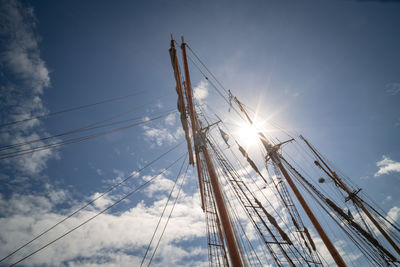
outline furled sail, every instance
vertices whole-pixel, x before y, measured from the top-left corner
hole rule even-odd
[[[263,178],[264,178],[263,176],[256,165],[255,164],[253,160],[248,156],[248,154],[240,144],[236,141],[235,141],[238,146],[239,150],[246,159],[247,161],[251,166],[254,170],[255,171]]]

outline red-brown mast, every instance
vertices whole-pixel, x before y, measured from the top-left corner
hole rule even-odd
[[[234,234],[229,216],[221,189],[215,169],[207,148],[207,144],[205,142],[199,149],[198,138],[203,138],[197,128],[198,127],[195,115],[190,77],[186,52],[186,44],[182,35],[182,42],[181,46],[183,59],[185,78],[186,84],[185,88],[187,97],[191,120],[193,137],[195,148],[198,152],[196,154],[196,164],[199,169],[200,167],[200,163],[198,153],[200,148],[205,159],[212,187],[213,192],[216,202],[219,218],[221,222],[224,235],[228,251],[228,253],[232,266],[239,267],[243,266],[237,243]]]
[[[290,176],[281,162],[279,153],[268,140],[263,133],[258,133],[261,141],[266,149],[269,156],[278,167],[288,183],[296,197],[302,206],[307,215],[320,236],[332,257],[337,265],[341,267],[345,267],[346,265],[344,261],[318,221],[308,205]],[[240,109],[246,116],[250,124],[254,124],[250,118],[239,100],[235,96],[234,100],[238,104]]]
[[[309,142],[303,136],[299,136],[329,171],[325,170],[316,160],[316,165],[322,169],[334,182],[348,194],[348,198],[352,200],[366,215],[379,231],[390,244],[400,256],[400,249],[397,245],[393,240],[373,216],[367,209],[360,198],[355,194],[351,190],[331,168],[327,164],[319,154]]]

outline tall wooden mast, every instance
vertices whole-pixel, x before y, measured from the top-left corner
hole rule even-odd
[[[296,197],[302,206],[304,210],[307,215],[320,236],[326,247],[337,265],[341,267],[347,266],[339,253],[316,218],[312,211],[303,197],[297,187],[283,165],[281,161],[281,155],[279,155],[278,150],[280,146],[273,146],[268,140],[263,133],[259,133],[260,139],[264,146],[267,151],[269,158],[277,165],[283,176],[284,176]],[[235,97],[234,100],[239,106],[240,110],[244,113],[250,124],[254,124],[253,123],[240,101]]]
[[[192,148],[186,115],[186,107],[183,95],[183,91],[182,87],[181,78],[177,55],[176,56],[175,42],[171,33],[171,44],[170,50],[171,62],[173,66],[176,81],[178,97],[178,110],[179,108],[181,113],[182,127],[184,128],[185,136],[187,143],[188,150],[189,156],[189,163],[193,165],[194,163],[192,154]],[[199,183],[201,199],[201,206],[204,212],[204,200],[203,183],[201,170],[199,165],[197,163],[197,171]],[[199,152],[196,150],[195,152],[196,162],[199,162]],[[193,130],[193,138],[196,134]],[[194,129],[192,124],[192,130]]]
[[[306,144],[327,169],[320,165],[318,161],[315,161],[315,164],[323,170],[334,182],[336,184],[345,191],[348,195],[348,200],[352,200],[366,215],[379,231],[390,244],[396,252],[400,255],[400,249],[397,245],[389,235],[382,227],[368,210],[365,206],[362,200],[357,194],[359,192],[352,192],[351,190],[342,180],[327,164],[324,160],[309,142],[303,136],[299,136]]]
[[[205,159],[207,167],[207,171],[209,175],[218,212],[218,216],[222,225],[222,229],[227,247],[228,253],[232,266],[239,267],[244,266],[240,255],[238,246],[228,212],[219,181],[207,147],[204,134],[200,132],[194,108],[191,84],[186,52],[186,44],[182,35],[182,43],[181,45],[185,77],[185,87],[191,121],[193,141],[194,141],[196,154],[196,164],[199,169],[200,163],[198,153],[201,151]]]

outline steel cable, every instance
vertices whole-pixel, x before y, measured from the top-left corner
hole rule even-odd
[[[147,181],[128,193],[124,196],[96,214],[68,231],[49,242],[44,245],[16,262],[10,265],[10,267],[14,266],[28,258],[44,249],[79,228],[97,217],[118,204],[138,191],[143,188],[158,177],[165,172],[175,164],[183,157],[184,157],[186,153],[184,153],[176,160],[167,167]]]
[[[134,127],[140,125],[156,120],[157,120],[168,115],[176,112],[177,111],[173,111],[173,112],[152,118],[136,123],[130,124],[126,126],[97,133],[88,135],[82,137],[74,138],[54,143],[36,147],[35,148],[25,149],[19,151],[6,153],[0,155],[0,160],[19,156],[27,154],[52,148],[83,141],[93,138],[106,135],[117,132]]]
[[[128,180],[132,178],[137,173],[139,173],[156,162],[164,156],[171,152],[181,145],[184,142],[180,142],[180,143],[176,145],[153,160],[148,163],[144,166],[135,172],[133,172],[128,176],[118,183],[110,187],[105,191],[95,198],[88,202],[84,205],[67,216],[60,221],[55,224],[35,237],[6,256],[1,259],[0,258],[0,262],[1,262],[13,255],[25,247],[41,237],[53,229],[67,220],[93,203],[124,183]]]
[[[148,265],[149,267],[156,253],[162,238],[168,225],[169,221],[171,217],[175,207],[178,199],[179,199],[180,194],[187,175],[187,171],[189,166],[188,164],[187,167],[178,192],[177,197],[176,197],[170,212],[166,222],[164,226],[163,230],[159,238],[156,246],[149,261]]]
[[[148,90],[144,90],[142,91],[118,97],[108,99],[93,103],[79,106],[66,109],[42,115],[32,117],[20,120],[18,120],[6,123],[0,125],[0,127],[4,127],[36,119],[44,118],[69,112],[82,109],[87,108],[94,106],[112,102],[120,100],[141,94],[147,91]]]
[[[160,216],[156,226],[154,230],[151,238],[146,249],[146,251],[142,259],[140,266],[142,266],[146,258],[147,254],[148,253],[152,242],[155,236],[157,231],[165,212],[170,200],[172,196],[172,194],[176,186],[180,175],[183,167],[186,161],[186,158],[185,158],[180,168],[177,176],[173,186],[170,192],[166,202],[164,206],[163,210]]]

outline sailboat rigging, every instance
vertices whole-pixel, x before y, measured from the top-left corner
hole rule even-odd
[[[186,151],[164,169],[130,190],[71,229],[14,262],[10,266],[16,265],[51,245],[112,208],[148,185],[182,160],[180,169],[151,239],[147,246],[140,265],[150,266],[156,253],[188,173],[189,166],[195,167],[200,196],[199,205],[204,213],[207,238],[209,266],[326,266],[334,264],[341,267],[350,265],[359,258],[373,266],[400,266],[400,227],[367,197],[364,191],[331,164],[323,154],[302,135],[294,136],[288,133],[282,141],[275,138],[258,125],[251,109],[230,91],[226,89],[182,37],[180,45],[171,36],[169,52],[175,83],[175,91],[177,95],[177,109],[167,111],[161,114],[157,113],[145,118],[139,117],[118,121],[113,120],[146,106],[144,105],[73,130],[42,138],[0,147],[0,159],[5,159],[86,140],[148,123],[175,113],[179,114],[184,140],[139,168],[27,242],[0,259],[2,264],[35,241],[111,192],[162,158],[171,155],[181,145],[186,144]],[[214,112],[212,107],[202,105],[194,98],[189,67],[189,59],[206,80],[226,102],[229,116],[236,115],[244,123],[251,128],[253,141],[259,145],[259,154],[252,153],[232,132],[227,121]],[[156,245],[152,247],[159,226],[175,188],[179,188],[166,222]],[[127,122],[131,124],[61,141],[58,138]],[[124,96],[47,114],[54,115],[122,99],[135,94]],[[314,183],[313,177],[297,162],[299,158],[313,167],[319,178]],[[346,244],[354,248],[350,257],[335,235],[345,236]],[[18,124],[28,120],[20,120],[8,124]],[[292,147],[295,155],[288,153]],[[335,225],[335,232],[330,228]]]
[[[358,218],[352,216],[349,208],[347,212],[319,190],[285,158],[281,152],[283,145],[289,146],[294,138],[276,143],[271,140],[260,130],[257,136],[264,149],[263,156],[265,165],[270,181],[267,180],[242,146],[234,139],[236,146],[258,178],[256,183],[261,181],[265,186],[271,186],[287,219],[283,219],[266,197],[263,202],[249,187],[249,179],[238,172],[210,133],[210,128],[215,124],[209,124],[203,111],[194,105],[188,64],[187,45],[182,37],[181,47],[184,70],[184,77],[179,76],[179,65],[175,45],[176,41],[171,37],[170,56],[175,75],[178,98],[178,107],[183,115],[187,110],[191,126],[191,132],[187,126],[188,120],[181,115],[182,126],[185,133],[190,160],[193,152],[191,147],[193,142],[201,199],[201,206],[206,216],[210,266],[255,266],[271,264],[275,266],[323,266],[325,262],[315,243],[316,235],[312,236],[302,220],[302,215],[306,214],[331,257],[337,266],[348,266],[342,255],[321,224],[303,195],[304,191],[333,219],[371,264],[382,266],[399,265],[399,232],[394,223],[387,219],[359,196],[361,189],[352,189],[331,169],[322,156],[302,135],[298,136],[311,151],[317,167],[332,180],[335,188],[342,190],[343,203],[351,202],[357,212]],[[244,229],[241,216],[233,206],[233,202],[239,204],[253,228],[257,237],[261,241],[255,246]],[[232,107],[232,99],[249,125],[253,125],[253,121],[242,102],[228,90],[229,111]],[[221,138],[230,149],[228,142],[230,135],[218,126]],[[195,53],[195,57],[212,76],[225,92],[227,91],[198,57]],[[200,70],[206,80],[211,83],[210,79]],[[222,191],[223,189],[230,190],[231,194]],[[302,207],[301,211],[297,209],[297,203]],[[302,186],[303,194],[298,187]],[[272,174],[267,170],[272,169]],[[374,229],[378,229],[378,235]]]

